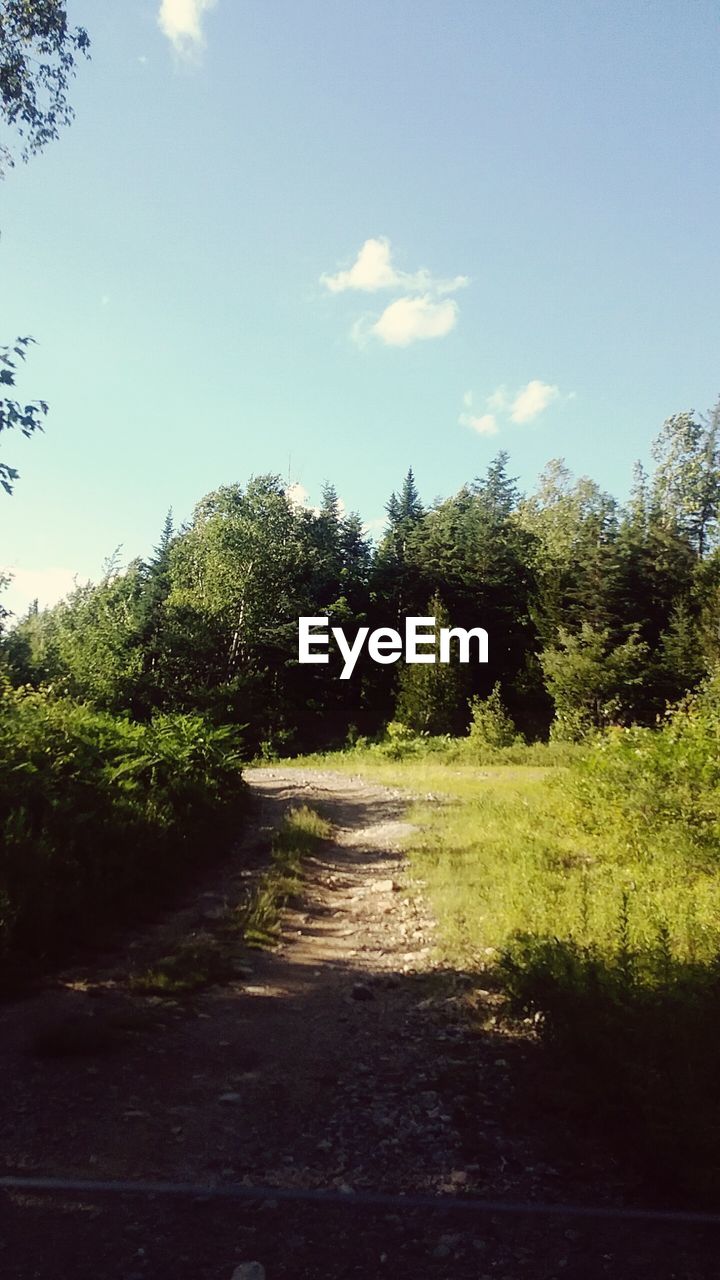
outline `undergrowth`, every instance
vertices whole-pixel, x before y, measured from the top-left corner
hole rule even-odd
[[[7,974],[26,963],[52,959],[86,938],[97,940],[107,925],[120,920],[168,888],[185,870],[222,848],[240,814],[244,795],[238,738],[232,729],[212,727],[197,715],[159,715],[147,724],[135,723],[50,694],[0,688],[0,965]]]
[[[569,1113],[607,1133],[664,1188],[713,1205],[720,1194],[720,876],[720,677],[713,679],[702,692],[675,710],[660,729],[613,729],[580,748],[562,747],[561,768],[531,768],[529,763],[554,762],[552,748],[498,747],[480,767],[469,765],[469,739],[456,746],[402,741],[386,750],[365,745],[315,762],[406,789],[417,801],[411,816],[418,828],[409,845],[412,869],[424,886],[438,919],[444,959],[462,969],[491,970],[501,979],[516,1011],[534,1019],[556,1064],[555,1083],[563,1089]]]
[[[243,946],[254,948],[270,946],[275,942],[282,908],[301,891],[302,860],[313,853],[330,836],[331,826],[308,806],[301,806],[290,811],[280,827],[273,835],[269,866],[243,900],[226,910],[217,922],[215,933],[200,932],[181,942],[172,953],[131,977],[130,986],[136,993],[182,996],[238,976],[238,950]]]
[[[275,935],[282,907],[299,894],[301,887],[301,870],[303,859],[314,852],[331,834],[330,824],[309,807],[304,805],[292,810],[273,837],[271,863],[253,894],[247,906],[242,909],[242,927],[244,938],[249,945],[266,945]]]

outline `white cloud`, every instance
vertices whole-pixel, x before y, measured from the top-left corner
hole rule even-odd
[[[390,304],[371,328],[371,332],[378,336],[386,345],[405,347],[417,340],[444,337],[456,326],[458,312],[457,304],[453,301],[434,302],[428,294],[418,297],[403,297]]]
[[[17,616],[24,614],[36,598],[41,608],[52,606],[62,599],[78,585],[78,576],[72,569],[56,566],[43,569],[10,568],[0,571],[0,576],[5,573],[11,578],[10,584],[0,594],[0,604],[9,609]]]
[[[482,435],[496,435],[500,428],[499,418],[518,424],[531,423],[551,404],[557,401],[565,403],[575,398],[575,393],[561,395],[559,388],[536,379],[529,382],[514,393],[510,393],[505,385],[500,385],[485,401],[487,413],[476,416],[469,412],[473,403],[473,391],[466,391],[463,396],[464,411],[460,415],[458,421],[463,426],[469,427]]]
[[[297,480],[286,487],[285,492],[286,496],[292,505],[312,513],[317,516],[321,513],[321,507],[310,504],[310,494],[308,489]],[[347,513],[347,508],[343,498],[338,496],[337,501],[338,514],[342,519]]]
[[[190,54],[202,47],[204,40],[202,28],[202,20],[204,13],[214,7],[216,0],[161,0],[158,16],[158,23],[162,31],[168,38],[179,53],[186,55]]]
[[[384,238],[366,240],[361,249],[353,266],[348,270],[342,270],[334,275],[323,274],[320,281],[333,293],[341,292],[350,289],[372,292],[384,288],[392,287],[397,284],[397,274],[391,263],[391,253],[389,241]]]
[[[392,252],[389,240],[385,237],[369,238],[364,242],[352,267],[332,275],[323,274],[320,280],[330,292],[337,293],[349,290],[375,292],[384,289],[391,289],[421,293],[434,292],[441,295],[457,291],[469,283],[468,277],[460,276],[450,279],[435,278],[424,268],[415,273],[409,273],[397,270],[392,263]]]
[[[388,305],[380,315],[365,314],[356,319],[351,330],[352,339],[362,348],[374,336],[387,345],[404,347],[419,339],[443,337],[455,327],[459,313],[457,303],[452,300],[439,300],[468,284],[468,276],[457,276],[451,279],[436,278],[425,268],[413,273],[398,270],[393,264],[391,245],[386,236],[365,240],[352,267],[320,276],[321,283],[333,294],[349,291],[373,293],[383,290],[404,294]]]
[[[499,429],[494,414],[488,414],[477,416],[465,413],[459,415],[459,421],[460,425],[468,427],[472,429],[479,434],[485,436],[497,435]]]
[[[286,496],[291,503],[296,506],[303,507],[307,505],[309,497],[309,492],[300,482],[295,482],[287,487],[285,491]]]
[[[486,403],[488,409],[492,412],[504,412],[508,405],[509,399],[507,388],[502,384],[487,398]]]
[[[517,393],[512,403],[510,415],[512,421],[516,423],[524,423],[531,422],[553,402],[560,397],[559,387],[543,383],[539,380],[532,380],[521,390]]]
[[[387,515],[381,515],[364,522],[363,527],[363,532],[367,535],[373,537],[383,532],[387,525],[388,521]]]

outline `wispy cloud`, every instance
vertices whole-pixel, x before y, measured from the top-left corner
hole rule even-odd
[[[560,397],[560,392],[557,386],[544,383],[539,380],[533,380],[517,393],[512,403],[510,414],[511,420],[516,423],[525,423],[533,421],[552,403]]]
[[[499,418],[517,424],[530,423],[540,416],[555,401],[567,402],[574,399],[574,392],[562,396],[559,387],[535,379],[513,393],[509,392],[506,386],[502,385],[484,399],[484,405],[487,412],[478,415],[468,412],[473,406],[473,393],[467,390],[463,396],[463,409],[458,418],[459,425],[472,428],[479,434],[488,436],[497,434],[500,429]]]
[[[353,265],[348,269],[341,270],[333,275],[325,273],[321,276],[321,281],[330,292],[338,293],[350,290],[373,292],[386,289],[407,292],[446,294],[454,292],[468,284],[470,280],[465,276],[457,276],[451,279],[435,278],[424,268],[412,274],[399,270],[393,265],[390,241],[385,237],[367,239],[361,248]]]
[[[459,424],[470,428],[480,435],[485,436],[497,435],[499,429],[496,418],[493,414],[486,414],[478,416],[467,413],[461,413],[459,417]]]
[[[507,389],[504,385],[500,385],[486,400],[487,408],[493,412],[499,413],[504,412],[509,403],[510,399]]]
[[[204,14],[215,6],[216,0],[161,0],[158,16],[158,23],[162,31],[172,43],[177,52],[186,57],[199,51],[205,43],[202,22]]]

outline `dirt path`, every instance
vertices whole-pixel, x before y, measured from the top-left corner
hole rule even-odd
[[[188,1198],[10,1193],[0,1194],[0,1274],[13,1280],[186,1278],[228,1280],[243,1259],[263,1262],[269,1279],[347,1276],[556,1278],[705,1276],[705,1247],[697,1232],[482,1215],[475,1218],[357,1205],[352,1193],[465,1194],[496,1199],[619,1203],[624,1191],[616,1172],[579,1140],[560,1163],[528,1095],[532,1039],[491,1024],[496,995],[473,991],[465,976],[441,970],[434,949],[434,921],[410,882],[400,846],[409,831],[402,794],[327,772],[274,768],[247,772],[255,803],[254,819],[235,856],[169,918],[129,941],[127,955],[73,971],[31,998],[0,1007],[2,1050],[1,1173],[103,1179],[138,1179],[342,1191],[346,1206],[264,1199],[241,1203]],[[285,913],[279,946],[271,952],[238,953],[234,980],[183,1000],[133,995],[127,984],[128,956],[137,964],[177,937],[209,932],[224,908],[236,900],[287,808],[304,801],[333,823],[334,837],[305,867],[303,902]],[[77,1025],[92,1031],[73,1056],[41,1056],[37,1051],[48,1028]]]

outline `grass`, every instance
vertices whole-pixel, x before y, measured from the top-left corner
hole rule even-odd
[[[215,850],[221,854],[242,815],[245,802],[238,734],[233,728],[213,726],[197,715],[158,715],[144,725],[102,712],[45,691],[10,690],[0,676],[0,981],[11,985],[30,972],[73,952],[79,944],[103,941],[108,928],[133,918]],[[214,839],[208,847],[207,832],[211,824]]]
[[[292,810],[273,837],[271,863],[254,892],[248,905],[241,909],[243,937],[249,946],[263,946],[274,941],[282,907],[299,894],[301,889],[301,871],[303,859],[313,853],[331,834],[330,824],[308,806],[304,805]]]
[[[327,767],[407,792],[412,805],[408,815],[417,830],[406,846],[413,874],[424,883],[439,922],[443,959],[464,966],[485,965],[487,948],[499,951],[516,929],[526,926],[531,917],[538,921],[555,907],[558,876],[547,877],[542,854],[555,862],[558,827],[557,801],[548,784],[558,771],[549,767],[509,764],[479,767],[468,764],[444,764],[431,758],[396,761],[374,757],[360,750],[287,761],[288,765]],[[568,854],[574,843],[566,834],[563,838]]]
[[[173,952],[131,978],[129,987],[138,994],[155,994],[171,997],[188,995],[212,985],[228,981],[237,976],[239,947],[268,947],[276,941],[282,907],[301,892],[303,859],[315,852],[331,832],[330,825],[308,806],[302,806],[291,810],[273,837],[270,864],[246,899],[223,913],[217,921],[215,933],[204,931],[180,942]]]
[[[232,946],[228,943],[203,932],[181,943],[174,952],[161,958],[157,963],[131,978],[129,985],[133,993],[143,995],[152,994],[170,997],[190,994],[214,984],[230,980],[234,975]]]
[[[672,1197],[715,1204],[720,1194],[720,969],[720,885],[716,826],[711,810],[718,794],[699,780],[703,824],[692,818],[699,810],[691,766],[679,766],[661,735],[624,741],[590,762],[587,752],[563,753],[563,768],[534,748],[532,765],[511,762],[476,767],[431,752],[395,761],[365,748],[288,763],[327,767],[407,791],[416,830],[407,845],[411,872],[428,897],[438,921],[440,962],[494,976],[519,1014],[534,1016],[553,1064],[549,1077],[578,1124],[598,1127]],[[666,769],[659,783],[652,769]],[[557,1115],[557,1096],[547,1104]],[[677,801],[671,793],[678,777]]]

